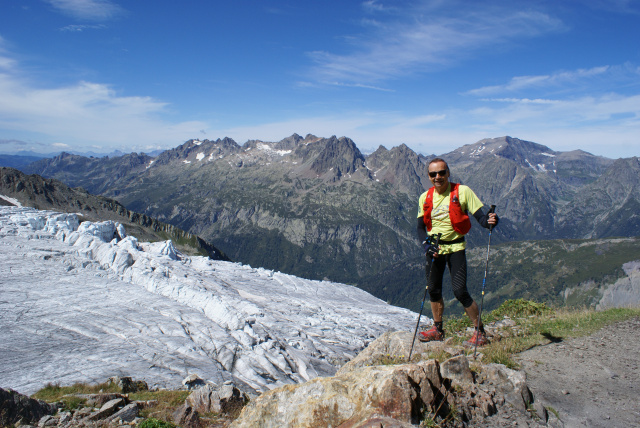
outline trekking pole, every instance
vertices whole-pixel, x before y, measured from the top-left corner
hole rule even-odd
[[[433,264],[434,262],[435,254],[431,254],[431,261],[427,275],[427,283],[425,289],[419,314],[416,326],[413,337],[409,355],[408,362],[410,362],[413,348],[415,343],[415,340],[419,326],[423,309],[427,294],[428,290],[429,282]],[[439,241],[442,234],[438,232],[436,240],[436,248],[440,247],[439,246]]]
[[[489,225],[489,238],[488,242],[485,269],[482,285],[481,299],[481,303],[478,315],[477,325],[478,333],[479,335],[479,328],[481,324],[481,316],[483,307],[483,303],[485,291],[485,287],[488,269],[489,253],[491,240],[492,230],[495,225]],[[478,342],[478,338],[477,337],[474,349],[474,353],[473,358],[476,359],[477,346]],[[495,212],[496,205],[491,205],[490,209],[487,215]]]

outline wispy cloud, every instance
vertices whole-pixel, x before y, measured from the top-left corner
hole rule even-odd
[[[592,79],[606,74],[610,75],[616,70],[620,70],[619,66],[615,68],[607,65],[588,69],[580,69],[572,71],[560,71],[552,74],[531,76],[518,76],[514,77],[508,82],[502,85],[489,86],[470,90],[465,94],[480,96],[525,90],[534,88],[535,89],[564,86],[565,85],[576,85]]]
[[[116,90],[105,84],[81,81],[75,84],[62,87],[43,88],[27,79],[19,66],[15,66],[10,70],[0,70],[0,127],[5,135],[21,135],[40,136],[43,142],[50,144],[50,139],[77,147],[86,147],[95,144],[126,150],[138,150],[137,145],[154,141],[161,146],[170,147],[195,135],[201,130],[209,127],[206,123],[195,121],[179,122],[168,119],[167,103],[148,97],[119,95]]]
[[[60,11],[75,18],[96,21],[105,21],[114,18],[125,11],[120,6],[108,0],[44,0]]]
[[[491,100],[499,102],[501,106],[488,106],[476,109],[472,111],[478,123],[491,123],[503,125],[523,126],[528,122],[537,126],[550,126],[577,127],[607,121],[612,128],[619,125],[616,119],[622,117],[640,123],[640,95],[630,95],[609,94],[601,96],[584,96],[577,98],[565,100],[536,100],[512,98]]]
[[[366,11],[371,12],[384,12],[389,10],[390,8],[389,7],[384,5],[380,2],[376,0],[369,0],[362,2],[362,6]]]
[[[100,24],[96,25],[68,25],[59,29],[64,32],[81,32],[85,30],[94,29],[105,29],[108,27],[107,26],[103,24]]]
[[[499,102],[510,103],[533,104],[557,104],[561,102],[557,100],[548,99],[544,99],[512,98],[494,98],[492,99],[484,99],[481,101],[488,101]]]
[[[6,51],[6,43],[2,36],[0,36],[0,70],[3,70],[7,71],[11,69],[16,65],[16,61],[9,57]]]
[[[9,70],[15,67],[16,63],[16,61],[8,57],[2,55],[0,49],[0,69]]]
[[[27,145],[28,143],[21,140],[15,139],[0,139],[0,146],[15,146],[13,145],[22,146]]]
[[[497,3],[492,6],[465,3],[456,8],[446,1],[446,7],[440,2],[420,2],[411,9],[385,16],[384,26],[380,24],[370,27],[370,31],[348,38],[353,42],[350,54],[337,54],[326,51],[317,51],[308,53],[316,65],[310,73],[314,80],[329,84],[338,82],[370,84],[411,74],[431,70],[452,63],[486,48],[561,30],[565,27],[560,20],[542,12],[511,9]],[[370,12],[382,12],[377,2],[364,2]]]

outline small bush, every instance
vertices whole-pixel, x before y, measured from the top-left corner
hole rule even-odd
[[[140,417],[154,418],[158,419],[171,420],[171,416],[174,410],[185,402],[186,398],[191,394],[191,391],[179,390],[164,390],[160,391],[144,391],[130,394],[129,397],[131,401],[148,401],[153,400],[158,401],[156,405],[142,409],[140,413]]]
[[[487,315],[496,320],[502,319],[505,316],[512,318],[535,316],[552,313],[554,311],[544,304],[522,299],[510,299],[505,301],[502,305]]]
[[[87,400],[76,396],[67,396],[60,399],[63,404],[63,411],[69,411],[76,410],[83,407],[86,403]]]
[[[472,326],[471,321],[468,316],[464,315],[458,317],[452,317],[446,321],[445,329],[448,333],[453,334],[463,332],[467,328]]]
[[[153,418],[149,418],[144,420],[137,426],[140,428],[174,428],[177,426],[172,423],[163,421],[159,419]]]

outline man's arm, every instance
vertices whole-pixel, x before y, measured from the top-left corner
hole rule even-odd
[[[417,220],[417,232],[420,242],[424,242],[427,238],[428,232],[427,234],[426,226],[424,223],[424,217],[418,217]]]
[[[481,226],[488,229],[491,226],[497,226],[499,219],[496,213],[485,214],[482,208],[479,208],[473,215],[478,222]]]

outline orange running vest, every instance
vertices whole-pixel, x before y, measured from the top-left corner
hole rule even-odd
[[[462,208],[459,199],[459,184],[457,183],[450,182],[451,188],[450,194],[449,215],[453,229],[458,233],[464,235],[470,231],[471,223],[468,215]],[[428,190],[423,207],[424,213],[424,222],[428,231],[431,231],[432,227],[431,214],[433,207],[433,196],[435,188],[433,187]]]

